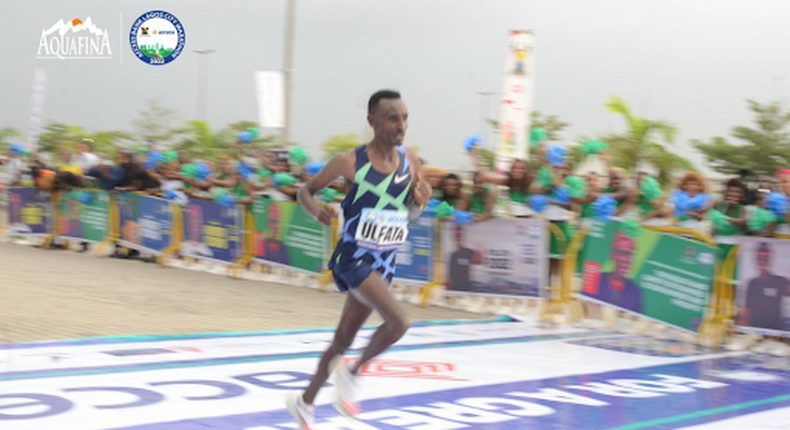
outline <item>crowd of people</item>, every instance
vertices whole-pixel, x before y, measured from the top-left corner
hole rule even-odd
[[[759,234],[790,234],[790,215],[787,210],[787,199],[790,195],[790,169],[779,170],[773,176],[759,177],[746,170],[726,181],[717,196],[709,182],[695,171],[681,176],[673,190],[662,189],[656,180],[645,172],[632,173],[613,165],[606,149],[597,154],[606,166],[602,172],[589,171],[575,176],[566,158],[552,153],[558,148],[540,145],[530,162],[514,159],[508,172],[496,172],[486,167],[475,147],[470,152],[474,171],[466,177],[436,166],[424,165],[423,173],[434,189],[434,199],[458,211],[471,213],[470,222],[483,222],[495,216],[533,217],[541,216],[555,223],[569,238],[575,226],[587,226],[592,219],[611,216],[617,219],[634,219],[647,226],[665,226],[672,225],[704,231],[726,242],[728,237]],[[89,139],[78,143],[75,151],[62,150],[55,162],[46,163],[40,155],[27,153],[18,145],[12,145],[0,160],[6,173],[0,186],[27,185],[49,190],[66,190],[92,188],[114,191],[135,191],[175,198],[180,195],[220,199],[225,202],[250,204],[259,196],[279,201],[295,201],[299,188],[323,167],[323,162],[308,163],[307,152],[299,148],[287,150],[259,150],[239,142],[231,153],[216,160],[192,160],[182,151],[159,152],[151,145],[118,150],[114,160],[94,154]],[[325,203],[342,202],[348,184],[338,181],[321,194]],[[554,243],[552,253],[561,252]]]

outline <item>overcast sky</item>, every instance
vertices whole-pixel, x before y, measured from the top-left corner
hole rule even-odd
[[[790,87],[790,0],[769,0],[298,0],[292,140],[318,154],[318,146],[330,135],[365,132],[365,104],[372,91],[387,87],[400,90],[411,112],[407,144],[420,146],[424,159],[451,168],[469,167],[460,142],[480,129],[481,91],[501,92],[506,33],[510,28],[536,31],[535,109],[556,115],[573,124],[563,135],[563,143],[580,136],[621,130],[622,120],[602,107],[610,94],[622,96],[640,116],[670,121],[680,128],[678,152],[700,159],[688,145],[689,139],[726,135],[733,125],[749,125],[752,120],[744,99],[788,101]],[[0,126],[27,130],[33,69],[44,68],[48,78],[44,119],[80,125],[91,131],[111,129],[131,130],[130,122],[152,97],[178,112],[181,119],[197,118],[198,57],[194,49],[216,49],[209,62],[209,121],[217,128],[234,121],[258,119],[253,71],[282,69],[285,0],[164,0],[150,1],[4,0],[0,3],[6,43],[0,77]],[[108,31],[115,59],[86,61],[36,60],[40,32],[60,19],[88,18]],[[149,10],[165,10],[175,15],[184,25],[187,40],[185,53],[171,63],[157,68],[139,61],[131,52],[127,36],[133,20]],[[497,117],[498,94],[489,107],[491,116]]]

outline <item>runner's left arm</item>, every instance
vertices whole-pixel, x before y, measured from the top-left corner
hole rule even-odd
[[[316,175],[311,178],[297,193],[297,200],[309,215],[310,214],[323,224],[329,225],[332,219],[337,216],[337,212],[335,208],[329,205],[320,205],[314,196],[322,190],[333,183],[338,177],[353,178],[354,174],[355,158],[354,150],[350,150],[349,152],[335,157]]]
[[[414,179],[412,183],[412,201],[409,208],[409,219],[412,220],[418,218],[422,213],[425,205],[431,197],[433,192],[432,188],[428,182],[422,178],[422,166],[421,161],[417,155],[412,151],[407,148],[406,154],[409,159]]]

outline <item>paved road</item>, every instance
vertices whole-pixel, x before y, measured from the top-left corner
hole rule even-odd
[[[4,310],[0,313],[0,343],[140,334],[154,335],[322,327],[335,325],[345,296],[337,293],[325,293],[312,289],[229,278],[200,272],[160,267],[147,263],[114,259],[66,251],[48,251],[26,246],[2,243],[0,247],[0,301]],[[439,308],[422,309],[408,305],[413,321],[452,319],[479,319],[487,316]],[[373,317],[371,323],[379,322],[378,317]]]

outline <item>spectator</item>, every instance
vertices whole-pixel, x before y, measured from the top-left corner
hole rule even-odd
[[[494,207],[496,200],[496,194],[485,185],[483,174],[480,172],[473,173],[473,181],[472,190],[466,203],[462,210],[467,210],[475,214],[474,222],[482,222],[492,217]]]
[[[755,204],[751,209],[747,215],[747,218],[751,217],[754,211],[754,208],[764,208],[767,196],[772,192],[772,186],[773,186],[771,178],[762,178],[757,184],[758,184],[755,197]],[[760,230],[754,230],[748,229],[748,223],[747,226],[748,234],[766,236],[773,235],[776,229],[777,224],[775,221]]]
[[[468,197],[465,193],[462,187],[462,184],[457,175],[450,173],[441,179],[440,184],[440,195],[439,200],[447,203],[454,208],[459,209],[466,206],[466,202]]]
[[[116,187],[120,191],[134,191],[142,189],[142,167],[137,163],[135,161],[131,152],[122,149],[118,154],[119,166],[121,169],[121,177]]]
[[[99,179],[100,188],[104,190],[113,190],[120,184],[124,174],[123,169],[119,166],[114,165],[108,160],[102,160],[98,166],[87,173],[86,175]]]
[[[754,172],[748,169],[741,169],[739,172],[740,179],[746,188],[746,191],[743,200],[741,204],[747,206],[755,204],[757,199],[757,191],[755,187],[757,183],[756,178]]]
[[[609,179],[609,186],[603,190],[604,194],[608,194],[616,200],[617,204],[617,209],[614,216],[618,217],[624,215],[633,205],[636,200],[633,190],[628,187],[626,182],[627,174],[626,170],[618,167],[612,167],[611,162],[611,156],[606,152],[602,152],[600,158],[606,163]]]
[[[19,158],[23,149],[18,145],[12,145],[7,152],[7,160],[4,164],[6,172],[5,184],[10,187],[20,186],[22,178],[26,171],[28,170],[24,162]]]
[[[591,226],[591,222],[596,217],[593,208],[593,204],[597,198],[601,195],[602,191],[600,185],[600,177],[596,172],[592,171],[587,174],[585,178],[587,185],[587,194],[585,197],[577,199],[577,202],[580,206],[579,210],[580,214],[580,227],[585,228]]]
[[[707,183],[702,176],[695,172],[688,172],[681,180],[679,184],[678,189],[685,192],[691,198],[693,198],[706,193],[708,188]],[[699,209],[689,210],[677,216],[680,227],[695,229],[699,229],[699,223],[705,219],[707,213],[715,203],[711,200],[707,205]]]
[[[776,172],[775,176],[778,182],[777,191],[790,199],[790,169],[783,169]],[[781,235],[790,236],[790,210],[785,216],[777,221],[777,226],[776,233]]]
[[[87,172],[90,171],[99,165],[101,160],[96,155],[91,152],[91,146],[92,140],[86,139],[78,143],[77,148],[78,153],[76,159],[76,164],[80,166],[83,172]]]
[[[650,178],[650,175],[645,172],[638,172],[636,179],[636,189],[632,196],[636,198],[635,204],[640,221],[645,225],[658,226],[663,226],[668,224],[666,218],[670,213],[666,206],[667,196],[661,196],[651,201],[641,192],[642,182],[644,178]]]

